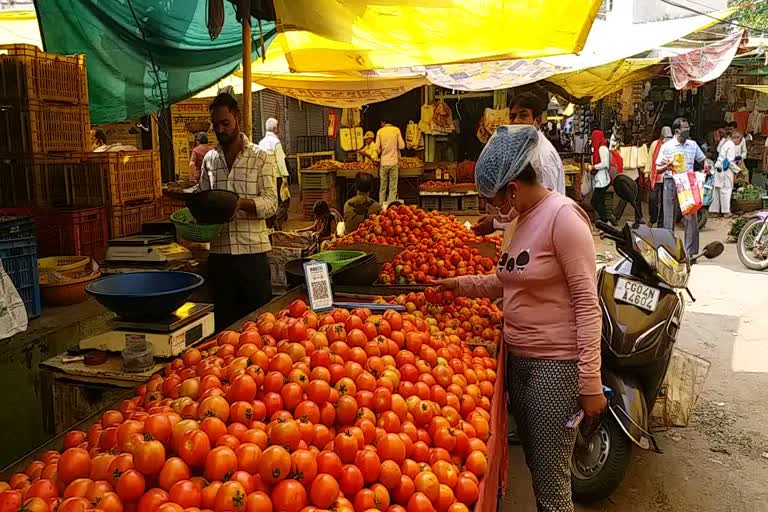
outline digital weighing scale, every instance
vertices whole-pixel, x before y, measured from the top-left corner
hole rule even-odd
[[[109,263],[118,261],[129,262],[166,263],[164,262],[191,258],[191,251],[174,242],[173,235],[134,235],[107,241],[108,245],[105,258]]]
[[[80,349],[94,349],[113,352],[121,352],[125,349],[127,337],[132,342],[143,339],[151,349],[155,357],[172,357],[180,354],[189,346],[213,334],[215,329],[213,308],[212,304],[187,302],[174,312],[163,319],[143,321],[127,321],[117,318],[112,321],[113,330],[96,336],[81,340],[79,344]]]

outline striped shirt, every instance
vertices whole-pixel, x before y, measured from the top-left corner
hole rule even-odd
[[[245,135],[241,134],[243,141],[243,148],[234,161],[231,170],[227,167],[226,160],[220,144],[205,155],[201,170],[200,190],[222,189],[236,192],[242,199],[252,199],[256,206],[256,214],[239,209],[236,213],[235,219],[226,226],[219,237],[211,243],[211,253],[236,255],[264,253],[271,250],[266,220],[277,212],[276,167],[275,155],[259,149],[257,145],[251,143]]]
[[[663,166],[670,162],[672,162],[675,154],[682,152],[684,156],[685,164],[685,171],[690,172],[694,170],[694,161],[700,162],[705,160],[705,156],[698,144],[694,141],[690,139],[681,144],[675,136],[662,145],[657,158],[656,163],[657,167]]]

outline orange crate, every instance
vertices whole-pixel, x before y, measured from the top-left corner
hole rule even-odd
[[[0,134],[0,153],[12,154],[62,152],[86,151],[89,142],[90,118],[87,106],[70,106],[50,104],[43,104],[37,101],[4,103],[0,101],[0,127],[4,127]]]
[[[162,217],[162,201],[158,200],[154,202],[135,206],[111,206],[109,209],[109,232],[110,238],[116,238],[128,236],[141,233],[143,223],[160,220]]]
[[[331,208],[335,208],[335,189],[329,191],[302,190],[301,193],[303,212],[303,216],[305,220],[312,220],[314,216],[312,211],[315,201],[323,200],[327,202]]]
[[[67,56],[44,52],[33,45],[23,44],[12,44],[10,45],[0,45],[0,98],[17,100],[62,103],[73,105],[88,105],[87,77],[84,55],[73,55]]]
[[[162,197],[162,185],[159,154],[158,150],[134,151],[91,153],[83,153],[83,165],[89,169],[85,174],[90,176],[93,172],[92,167],[98,167],[98,173],[102,175],[108,187],[107,191],[110,205],[124,205],[144,200],[154,200]],[[74,182],[77,189],[77,178]]]
[[[163,218],[168,218],[174,213],[186,207],[186,202],[181,200],[173,198],[169,196],[163,196],[162,201],[163,214]]]

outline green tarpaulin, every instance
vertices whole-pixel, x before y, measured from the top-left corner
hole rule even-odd
[[[229,2],[224,3],[225,21],[219,37],[211,42],[206,23],[208,2],[193,0],[36,0],[36,8],[46,51],[65,54],[85,53],[87,66],[91,120],[95,123],[111,122],[138,117],[189,97],[222,79],[237,69],[241,60],[241,26],[235,18],[235,10]],[[263,21],[262,26],[266,46],[275,37],[274,22]],[[254,59],[260,50],[258,23],[253,19]]]

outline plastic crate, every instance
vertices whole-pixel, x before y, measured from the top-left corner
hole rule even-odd
[[[42,103],[36,101],[22,102],[0,103],[0,125],[5,128],[0,136],[0,153],[19,154],[86,151],[89,142],[90,120],[88,106],[76,106]]]
[[[303,172],[302,175],[301,185],[303,190],[326,190],[335,187],[335,182],[334,175],[328,173],[324,174],[320,173],[315,173]]]
[[[36,237],[35,221],[31,215],[14,215],[11,213],[6,213],[0,209],[0,240],[11,240],[28,238],[32,238]]]
[[[40,315],[41,309],[39,278],[39,273],[37,263],[37,241],[33,238],[0,241],[0,260],[6,272],[11,279],[25,305],[29,319]]]
[[[97,260],[103,257],[106,250],[108,237],[106,212],[104,206],[95,208],[61,208],[49,210],[42,210],[35,213],[35,217],[39,228],[40,256],[87,256]]]
[[[146,222],[156,221],[162,219],[162,201],[157,201],[150,203],[141,205],[129,206],[116,206],[114,205],[109,208],[108,220],[109,224],[109,238],[117,238],[142,233],[142,225]]]
[[[91,190],[99,181],[95,178],[100,176],[110,205],[124,205],[150,199],[157,199],[162,197],[162,186],[159,150],[142,150],[138,151],[87,153],[81,155],[82,160],[80,171],[72,176],[72,183],[75,193],[85,187]],[[76,204],[83,204],[83,200],[75,200]]]
[[[173,198],[169,196],[162,196],[162,214],[163,218],[169,218],[174,213],[185,208],[186,208],[186,203],[182,200]]]
[[[461,211],[466,214],[479,212],[479,195],[466,195],[461,198]]]
[[[65,103],[73,105],[88,105],[87,75],[84,55],[73,55],[67,56],[44,52],[35,46],[27,44],[12,44],[10,45],[0,45],[0,98],[9,99]]]
[[[420,206],[423,210],[430,211],[435,211],[440,209],[440,196],[420,196]]]
[[[459,197],[451,197],[441,196],[440,199],[440,211],[451,213],[459,212]]]
[[[0,159],[0,205],[11,208],[24,207],[31,207],[34,203],[34,175],[31,166],[28,162],[20,159]]]
[[[335,190],[332,190],[326,191],[312,191],[302,190],[302,198],[303,216],[305,220],[312,220],[314,217],[312,210],[316,201],[326,201],[332,209],[335,205]]]

